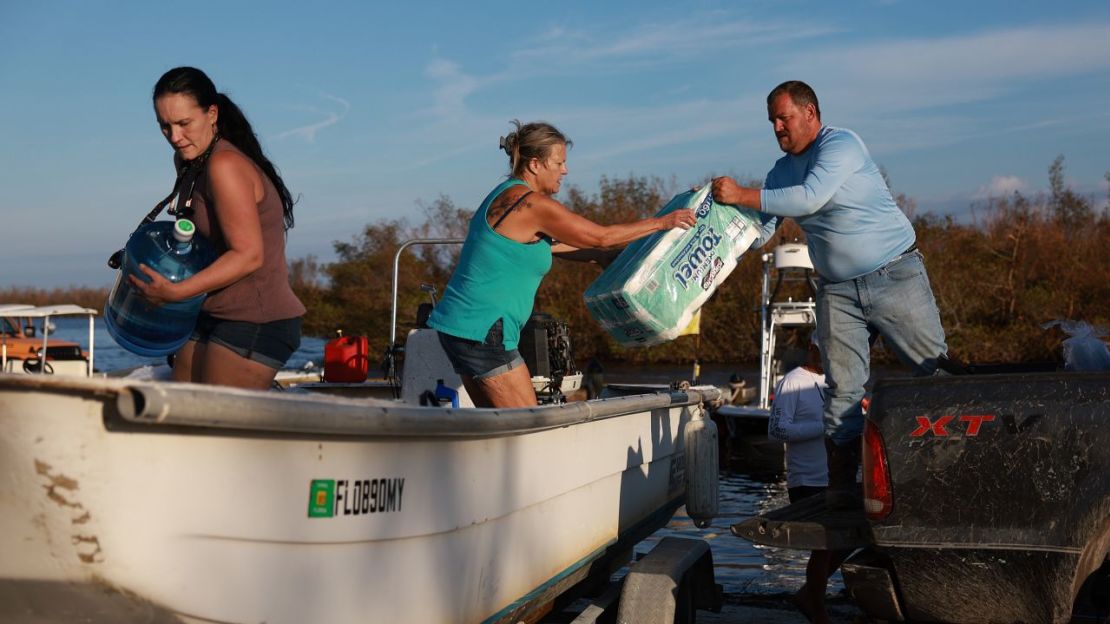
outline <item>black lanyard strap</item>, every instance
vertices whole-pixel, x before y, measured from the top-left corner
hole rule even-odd
[[[173,190],[148,213],[140,222],[131,235],[145,224],[154,222],[164,209],[176,196],[177,200],[175,207],[168,212],[178,218],[190,215],[192,210],[192,196],[198,179],[201,173],[205,170],[207,161],[220,137],[217,133],[209,146],[201,156],[185,164],[179,172],[174,184]],[[107,262],[108,266],[113,269],[118,269],[122,263],[124,248],[113,253]],[[184,193],[179,192],[187,185],[188,191]]]

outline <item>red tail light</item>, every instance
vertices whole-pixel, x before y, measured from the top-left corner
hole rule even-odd
[[[873,520],[880,520],[885,518],[891,513],[893,506],[890,474],[882,438],[875,424],[871,420],[865,420],[863,452],[863,476],[864,506],[867,516]]]

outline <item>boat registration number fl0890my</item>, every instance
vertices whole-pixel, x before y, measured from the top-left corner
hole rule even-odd
[[[308,518],[319,518],[377,513],[401,512],[405,478],[377,478],[375,479],[315,479],[311,481],[308,511]]]

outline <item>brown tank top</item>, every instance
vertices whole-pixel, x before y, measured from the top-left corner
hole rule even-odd
[[[223,288],[210,292],[202,306],[203,311],[215,317],[228,320],[262,323],[302,316],[307,311],[290,287],[285,253],[285,235],[282,203],[274,183],[254,164],[264,184],[264,196],[257,206],[262,230],[263,252],[263,264],[258,270]],[[193,218],[198,232],[212,243],[217,253],[221,254],[228,250],[214,205],[206,170],[198,179],[193,195]],[[212,152],[231,150],[243,154],[240,150],[225,139],[220,139]]]

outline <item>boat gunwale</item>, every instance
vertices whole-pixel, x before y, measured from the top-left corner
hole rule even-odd
[[[525,408],[448,408],[409,405],[376,399],[354,399],[304,392],[258,391],[188,383],[100,378],[52,377],[0,374],[0,392],[16,390],[85,395],[100,399],[112,407],[105,416],[120,419],[132,431],[171,433],[206,429],[319,437],[428,438],[485,438],[527,434],[643,412],[691,406],[721,401],[721,389],[709,386]]]

